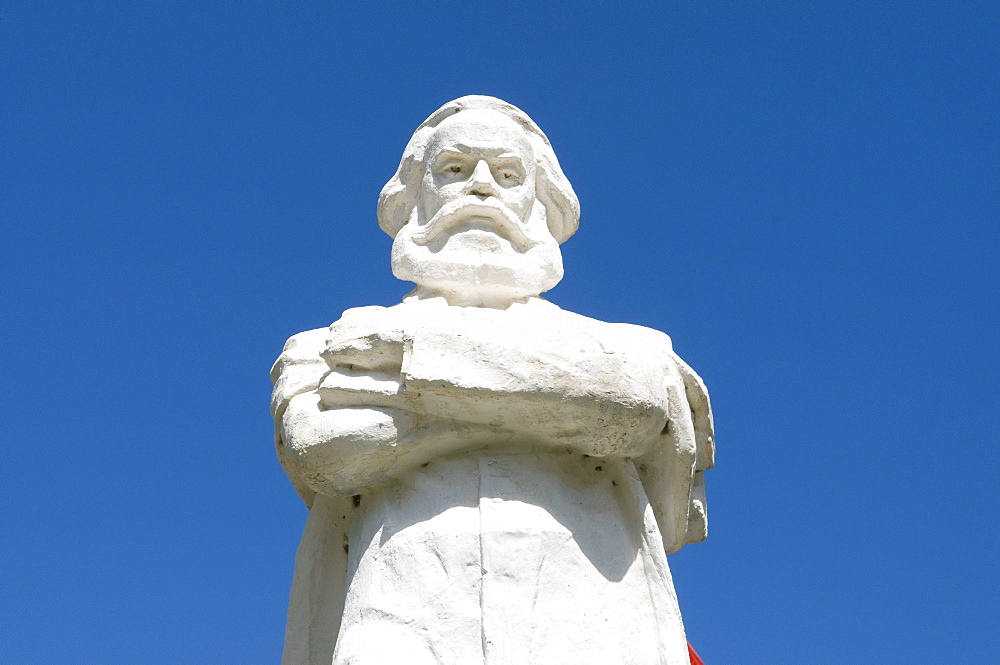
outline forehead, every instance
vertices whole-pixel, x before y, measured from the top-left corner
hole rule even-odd
[[[526,157],[531,156],[532,152],[530,141],[524,130],[515,121],[497,111],[474,109],[460,112],[446,119],[437,127],[428,144],[428,154],[433,155],[443,150],[474,151],[501,151],[518,153]]]

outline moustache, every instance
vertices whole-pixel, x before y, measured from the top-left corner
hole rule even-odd
[[[426,225],[414,232],[412,239],[417,245],[426,245],[439,236],[473,217],[485,218],[492,222],[497,233],[508,240],[516,247],[522,251],[535,244],[526,234],[518,217],[506,206],[492,197],[484,199],[474,195],[468,195],[447,203],[438,211]]]

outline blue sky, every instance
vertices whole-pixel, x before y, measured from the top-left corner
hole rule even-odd
[[[0,660],[5,663],[277,663],[293,557],[306,512],[273,457],[267,371],[288,335],[332,322],[349,306],[395,303],[409,289],[388,271],[389,238],[376,227],[374,202],[416,124],[445,101],[466,94],[492,94],[522,107],[545,129],[582,202],[581,231],[563,246],[567,275],[548,297],[568,310],[663,329],[711,389],[717,424],[718,466],[708,474],[711,538],[670,558],[690,638],[709,665],[994,663],[1000,650],[997,426],[1000,125],[1000,10],[995,3],[651,2],[647,3],[362,3],[6,3],[0,13],[0,308],[6,453],[0,469]]]

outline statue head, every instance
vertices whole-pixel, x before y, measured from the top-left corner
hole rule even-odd
[[[510,104],[489,96],[466,96],[443,105],[418,127],[405,149],[397,172],[382,190],[377,208],[380,227],[393,237],[392,266],[395,277],[417,283],[419,295],[445,297],[451,304],[501,306],[544,292],[556,285],[564,273],[558,244],[569,238],[578,226],[579,203],[545,135],[525,113]]]

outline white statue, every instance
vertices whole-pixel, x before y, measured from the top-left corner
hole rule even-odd
[[[538,296],[563,277],[559,245],[577,229],[580,205],[544,134],[522,111],[498,99],[470,95],[446,104],[418,127],[378,202],[379,224],[393,237],[392,272],[418,285],[398,306],[352,308],[330,327],[293,335],[272,370],[277,449],[284,468],[311,511],[296,562],[283,661],[285,665],[473,664],[688,665],[688,651],[666,555],[707,536],[702,472],[713,464],[712,414],[703,382],[672,350],[668,336],[640,326],[601,322],[562,310]]]

